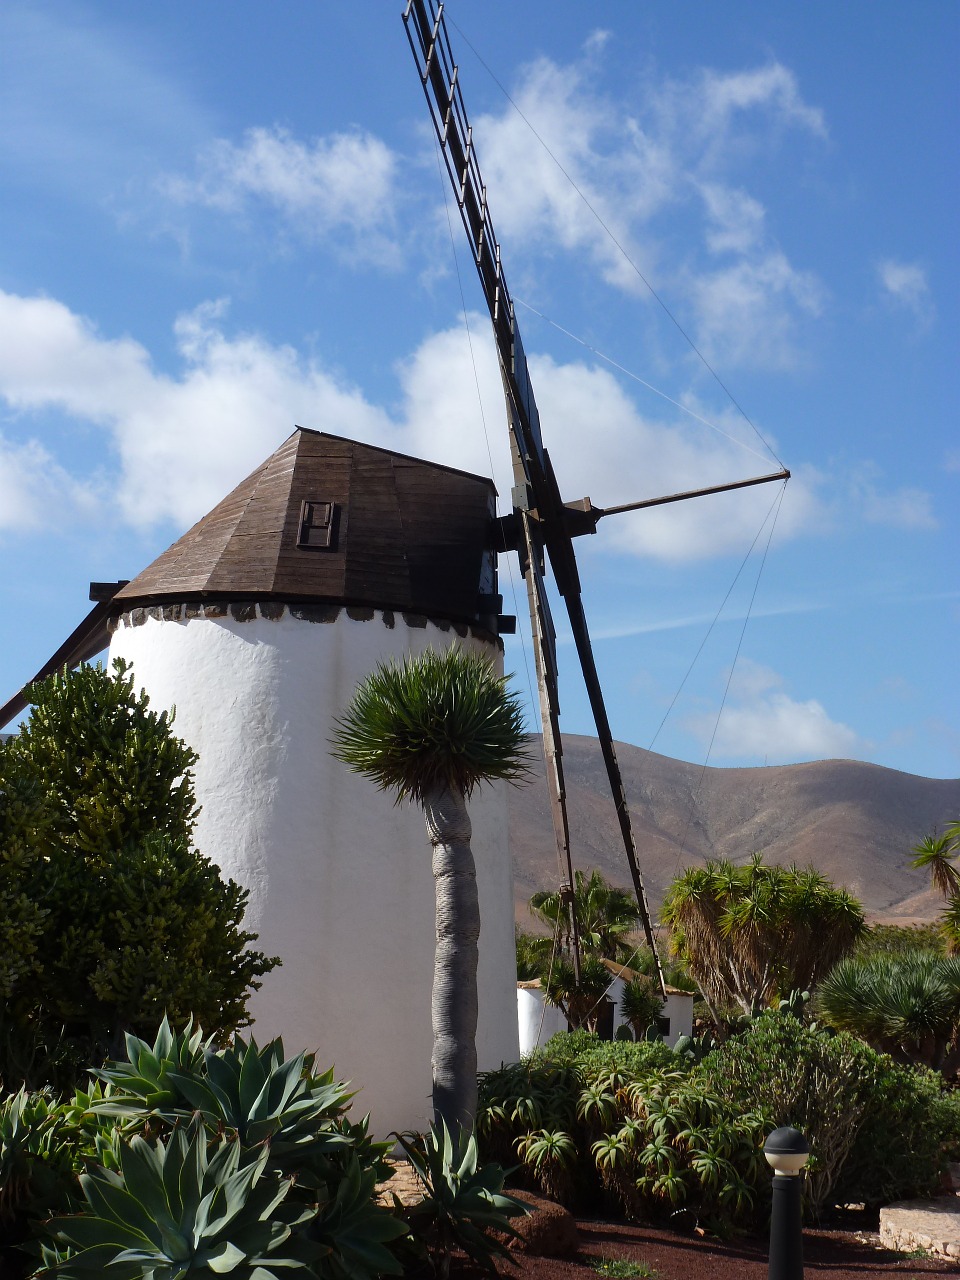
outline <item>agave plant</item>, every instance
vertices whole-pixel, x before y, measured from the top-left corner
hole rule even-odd
[[[347,1154],[359,1145],[375,1164],[387,1147],[368,1141],[365,1125],[350,1125],[343,1119],[352,1094],[343,1083],[334,1082],[333,1070],[312,1076],[306,1053],[287,1060],[279,1038],[260,1048],[252,1037],[248,1042],[238,1036],[227,1049],[217,1049],[189,1024],[181,1037],[170,1031],[165,1019],[153,1048],[134,1037],[127,1036],[128,1063],[109,1063],[97,1073],[113,1087],[96,1109],[105,1114],[143,1117],[144,1111],[172,1125],[198,1113],[212,1131],[233,1131],[244,1148],[251,1149],[270,1139],[270,1164],[285,1173],[298,1172],[313,1185],[332,1172],[331,1157]]]
[[[124,1036],[128,1061],[112,1061],[91,1073],[112,1087],[109,1098],[97,1100],[96,1105],[101,1114],[142,1116],[144,1112],[153,1113],[173,1123],[185,1101],[173,1077],[198,1074],[202,1067],[205,1053],[211,1049],[214,1041],[213,1036],[205,1041],[200,1026],[194,1028],[192,1018],[188,1021],[182,1033],[173,1031],[165,1014],[153,1045],[129,1033]]]
[[[85,1213],[51,1220],[47,1229],[56,1244],[43,1246],[44,1263],[59,1280],[87,1280],[108,1275],[119,1280],[182,1280],[228,1273],[236,1280],[280,1280],[279,1272],[298,1267],[304,1276],[317,1276],[312,1264],[321,1261],[326,1247],[293,1230],[314,1218],[317,1208],[287,1201],[292,1181],[267,1173],[267,1150],[244,1165],[240,1144],[222,1138],[210,1153],[207,1136],[201,1125],[193,1125],[189,1132],[177,1127],[165,1145],[136,1137],[119,1148],[119,1171],[100,1170],[80,1176],[87,1207]]]
[[[68,1152],[63,1142],[63,1133],[66,1126],[62,1111],[47,1092],[30,1093],[22,1089],[0,1102],[0,1225],[5,1242],[24,1235],[26,1219],[39,1217],[68,1206],[73,1171]]]
[[[377,1175],[375,1168],[362,1168],[356,1156],[351,1154],[343,1177],[339,1180],[335,1194],[324,1203],[308,1228],[308,1237],[320,1247],[322,1255],[315,1269],[321,1280],[364,1280],[368,1277],[403,1274],[403,1267],[387,1245],[409,1235],[409,1228],[403,1220],[375,1202]]]
[[[469,1130],[457,1130],[454,1137],[442,1121],[420,1139],[410,1134],[396,1135],[423,1187],[424,1199],[405,1210],[410,1227],[435,1255],[443,1280],[449,1275],[452,1252],[457,1247],[485,1270],[496,1273],[495,1257],[512,1257],[493,1232],[509,1237],[516,1235],[509,1218],[526,1214],[528,1210],[523,1203],[503,1192],[504,1172],[500,1165],[492,1163],[479,1166],[476,1140]]]

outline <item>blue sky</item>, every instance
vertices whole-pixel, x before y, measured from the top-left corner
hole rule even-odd
[[[586,605],[616,737],[693,762],[743,766],[849,756],[936,778],[960,775],[957,679],[958,509],[956,66],[960,9],[949,3],[638,5],[449,0],[447,19],[550,450],[565,497],[607,506],[772,471],[780,458],[794,473],[780,505],[778,485],[609,520],[578,544]],[[396,5],[19,3],[0,8],[0,552],[3,698],[17,689],[86,613],[89,580],[132,577],[301,424],[491,474],[510,495],[502,396],[480,291],[456,220],[451,233],[428,115]],[[571,645],[561,624],[562,728],[592,731]],[[508,643],[507,664],[528,689],[533,656],[520,639]],[[502,567],[507,610],[524,612],[515,571]]]

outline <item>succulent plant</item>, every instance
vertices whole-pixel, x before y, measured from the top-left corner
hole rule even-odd
[[[442,1122],[418,1139],[413,1135],[397,1135],[423,1187],[424,1199],[405,1210],[413,1233],[424,1241],[438,1259],[442,1277],[448,1274],[452,1250],[459,1247],[473,1261],[490,1272],[496,1272],[495,1257],[512,1257],[493,1232],[509,1236],[517,1235],[510,1224],[510,1217],[525,1215],[528,1211],[523,1203],[503,1192],[504,1171],[499,1164],[491,1163],[478,1167],[477,1142],[470,1131],[459,1130],[452,1136],[446,1124]]]
[[[292,1181],[267,1172],[267,1149],[244,1164],[239,1143],[223,1138],[212,1149],[202,1125],[192,1125],[189,1130],[175,1128],[165,1145],[137,1137],[119,1147],[117,1172],[102,1169],[80,1176],[87,1211],[53,1220],[47,1228],[56,1245],[43,1247],[44,1263],[59,1280],[88,1280],[108,1274],[116,1280],[184,1280],[228,1273],[236,1280],[283,1280],[280,1273],[296,1267],[306,1277],[318,1275],[310,1265],[321,1258],[325,1247],[292,1230],[314,1218],[317,1208],[287,1201]]]
[[[204,1060],[204,1053],[213,1046],[213,1036],[204,1041],[201,1027],[194,1028],[192,1019],[188,1020],[182,1033],[173,1032],[165,1015],[153,1045],[131,1034],[124,1035],[128,1061],[112,1061],[91,1073],[112,1087],[108,1097],[96,1099],[97,1110],[102,1114],[143,1116],[144,1111],[155,1113],[172,1121],[176,1118],[178,1105],[184,1101],[173,1078],[174,1073],[191,1074],[198,1072]]]

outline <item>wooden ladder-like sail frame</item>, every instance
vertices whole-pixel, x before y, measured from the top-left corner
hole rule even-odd
[[[645,935],[656,962],[659,984],[665,996],[664,980],[639,867],[631,820],[583,608],[579,576],[565,507],[541,437],[539,417],[513,305],[506,284],[483,183],[446,30],[442,5],[432,0],[409,0],[403,19],[490,314],[498,352],[511,435],[515,487],[513,493],[514,512],[522,526],[523,538],[518,547],[527,587],[537,671],[551,808],[558,847],[573,886],[559,724],[556,641],[544,583],[543,549],[547,552],[558,590],[564,599],[594,717]]]
[[[598,520],[609,515],[789,478],[787,471],[606,509],[594,507],[588,499],[564,504],[541,434],[540,421],[513,304],[508,291],[482,179],[444,19],[443,4],[433,0],[407,0],[404,23],[493,326],[505,396],[514,473],[513,514],[499,520],[498,551],[517,550],[526,582],[537,673],[547,777],[557,846],[571,889],[574,884],[562,760],[556,638],[544,581],[544,550],[565,604],[586,687],[647,944],[652,950],[661,992],[666,995],[662,966],[653,933],[628,805],[584,611],[572,537],[595,532]],[[579,981],[579,946],[572,897],[569,904],[576,974]]]

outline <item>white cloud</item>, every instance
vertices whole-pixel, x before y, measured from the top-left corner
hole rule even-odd
[[[822,137],[828,135],[823,112],[806,104],[803,100],[794,74],[780,63],[771,63],[765,67],[731,74],[723,74],[708,70],[703,73],[701,83],[701,104],[705,111],[705,125],[715,132],[729,131],[735,113],[763,109],[784,121],[794,124]]]
[[[744,191],[732,188],[716,182],[706,182],[699,186],[708,217],[706,236],[707,246],[713,253],[734,252],[747,252],[763,239],[765,211],[760,203]]]
[[[655,89],[633,113],[603,97],[601,76],[542,58],[529,67],[513,95],[523,118],[510,106],[502,115],[479,117],[474,134],[482,140],[480,159],[490,191],[498,232],[510,243],[526,241],[554,255],[558,248],[590,257],[609,284],[644,297],[647,291],[614,239],[650,279],[656,279],[676,297],[686,297],[699,345],[728,365],[736,363],[781,367],[795,361],[797,319],[818,313],[824,292],[812,273],[793,267],[770,233],[763,203],[732,176],[748,154],[761,145],[774,145],[785,124],[822,137],[826,131],[821,111],[804,104],[793,73],[779,64],[727,76],[711,71]],[[681,255],[673,256],[678,219],[691,231]],[[720,271],[713,260],[720,253],[729,259]]]
[[[29,440],[21,444],[7,440],[0,434],[0,531],[17,532],[29,531],[56,524],[60,526],[75,514],[91,513],[95,505],[92,487],[71,477],[37,440]]]
[[[273,346],[254,334],[227,339],[217,324],[221,308],[210,304],[180,319],[176,331],[184,368],[178,378],[156,372],[146,349],[131,339],[103,339],[90,323],[53,299],[20,297],[0,292],[0,394],[12,408],[23,411],[55,409],[104,429],[116,470],[111,496],[126,521],[137,527],[169,519],[186,526],[208,510],[279,444],[298,422],[359,437],[385,432],[386,415],[366,402],[361,394],[313,365],[305,365],[291,348]]]
[[[224,333],[223,304],[208,304],[179,318],[175,331],[182,366],[176,376],[156,370],[146,349],[131,338],[108,339],[57,300],[0,294],[0,397],[21,414],[54,409],[103,429],[115,474],[111,489],[122,518],[136,526],[169,519],[183,526],[199,517],[277,446],[297,422],[493,476],[505,496],[512,484],[503,401],[494,349],[484,319],[472,316],[477,376],[462,327],[429,336],[398,370],[403,399],[393,417],[314,362],[306,362],[290,347],[274,346],[258,335]],[[743,475],[746,455],[730,440],[702,441],[686,426],[643,419],[610,373],[580,364],[560,365],[544,358],[532,360],[544,415],[551,425],[550,452],[565,494],[572,499],[589,494],[598,505],[610,505]],[[601,524],[601,542],[631,553],[675,560],[713,554],[748,544],[771,500],[747,493],[611,519]],[[804,526],[815,498],[801,483],[780,527],[788,534]],[[478,380],[483,395],[483,416],[477,398]]]
[[[960,473],[960,448],[951,448],[946,451],[943,463],[944,470],[950,473]]]
[[[940,526],[934,513],[932,495],[927,491],[915,486],[905,486],[885,492],[879,487],[880,471],[874,464],[863,462],[850,486],[851,499],[856,505],[863,520],[867,523],[908,530],[933,530]]]
[[[98,494],[110,495],[111,511],[133,527],[169,520],[184,527],[199,517],[275,449],[296,423],[492,476],[507,504],[512,483],[505,416],[496,356],[485,318],[472,315],[473,355],[461,325],[427,337],[397,369],[400,398],[392,411],[371,402],[362,391],[290,347],[274,345],[258,334],[227,334],[224,303],[208,303],[178,318],[174,329],[180,364],[174,372],[159,372],[146,348],[132,338],[109,338],[57,300],[0,293],[0,398],[18,417],[3,451],[5,526],[25,527],[53,494],[89,513]],[[589,495],[596,506],[607,507],[718,483],[774,469],[737,442],[756,443],[732,414],[716,419],[724,434],[711,435],[679,414],[663,421],[643,415],[609,371],[578,362],[560,364],[547,357],[531,357],[531,369],[561,490],[568,501]],[[747,551],[777,495],[772,485],[608,518],[600,523],[598,537],[581,541],[583,555],[604,547],[669,562]],[[787,491],[776,530],[779,539],[822,528],[830,517],[821,495],[825,482],[811,469],[798,468]],[[857,509],[863,518],[928,528],[926,498],[907,490],[885,496],[876,480],[861,470]],[[68,474],[51,437],[38,435],[34,417],[54,413],[99,430],[104,444],[84,449],[82,474]]]
[[[804,760],[828,758],[848,758],[863,745],[853,729],[831,719],[821,703],[815,700],[797,701],[784,692],[782,677],[772,669],[742,659],[731,682],[730,692],[718,725],[715,714],[698,714],[687,718],[686,727],[706,745],[716,729],[711,758],[715,760],[752,760],[770,763],[790,763]]]
[[[744,477],[773,468],[725,437],[708,437],[702,427],[688,427],[684,420],[665,422],[643,417],[610,372],[578,362],[559,364],[548,357],[529,357],[541,416],[549,425],[549,452],[565,500],[589,496],[596,506],[608,507]],[[474,349],[483,396],[483,422],[478,405],[473,367],[463,330],[454,329],[429,337],[400,371],[406,399],[404,415],[410,451],[484,474],[490,471],[483,423],[494,461],[494,476],[500,493],[508,496],[512,485],[503,402],[495,356],[483,319],[473,317]],[[776,496],[772,486],[610,517],[600,522],[597,540],[589,538],[578,544],[586,555],[597,546],[673,562],[735,551],[746,551]],[[813,478],[800,472],[792,483],[778,525],[778,536],[792,536],[816,522],[821,515]],[[742,430],[731,420],[722,423],[733,437]]]
[[[925,324],[933,319],[934,309],[925,269],[917,263],[905,263],[889,259],[878,263],[877,270],[879,281],[887,299],[909,311],[920,321]]]
[[[271,207],[311,239],[345,233],[353,254],[387,265],[396,265],[399,255],[392,238],[397,161],[385,142],[366,132],[336,133],[304,144],[282,128],[249,128],[240,146],[220,138],[198,157],[198,178],[166,177],[160,187],[181,203],[199,203],[227,213],[239,213],[256,200]]]
[[[796,362],[796,327],[799,313],[816,316],[821,310],[822,291],[814,275],[794,270],[783,253],[776,251],[749,260],[744,259],[723,270],[703,273],[689,283],[698,314],[698,343],[709,359],[729,365],[750,364],[775,368],[789,367]]]

